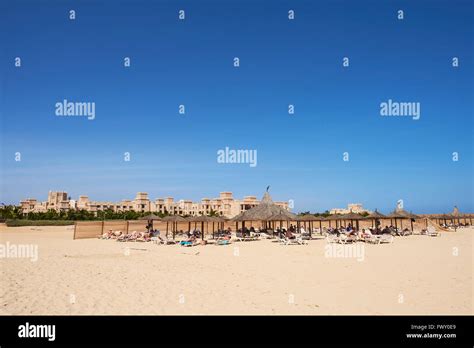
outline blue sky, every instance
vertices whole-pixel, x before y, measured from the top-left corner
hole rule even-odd
[[[216,197],[220,191],[233,191],[235,197],[262,194],[268,184],[274,200],[294,200],[296,211],[320,211],[361,201],[368,209],[393,210],[398,199],[403,199],[405,208],[417,213],[449,212],[455,204],[463,211],[474,211],[473,168],[473,55],[474,7],[472,1],[231,1],[202,1],[4,1],[0,5],[1,202],[16,203],[27,196],[45,200],[48,190],[65,190],[74,198],[84,193],[94,200],[118,200],[134,197],[137,191],[147,191],[152,199],[167,196],[197,200]],[[84,117],[56,117],[55,104],[63,99],[96,103],[96,117],[91,122]],[[380,103],[389,100],[421,103],[421,119],[380,116]],[[217,163],[218,149],[257,149],[258,165]],[[123,57],[131,57],[131,68],[123,67]],[[178,20],[179,9],[186,10],[186,20]],[[14,67],[15,56],[23,59],[21,68]],[[349,68],[342,67],[343,56],[351,59]],[[295,21],[288,20],[288,9],[295,10]],[[233,57],[240,57],[240,68],[233,68]],[[288,104],[295,104],[295,115],[288,115]],[[177,113],[180,103],[186,106],[186,115]],[[404,10],[405,20],[397,20],[398,9]],[[452,57],[459,57],[459,67],[452,68]],[[76,10],[76,20],[69,20],[68,11]],[[132,161],[124,162],[124,152],[130,152]],[[452,161],[452,152],[459,152],[459,162]],[[15,152],[21,152],[21,161],[15,161]],[[349,152],[349,161],[343,161],[343,152]]]

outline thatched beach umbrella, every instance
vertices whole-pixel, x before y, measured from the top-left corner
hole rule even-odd
[[[336,228],[338,228],[342,226],[344,218],[344,214],[332,214],[330,217],[331,220],[335,221],[336,225]]]
[[[328,221],[329,227],[333,227],[331,225],[331,221],[335,221],[336,223],[336,229],[338,226],[339,217],[340,215],[338,214],[332,214],[324,218],[324,220]]]
[[[304,225],[306,229],[306,222],[308,222],[309,228],[309,233],[311,239],[311,237],[313,226],[313,222],[316,221],[320,221],[320,228],[321,226],[321,219],[311,214],[304,214],[299,216],[298,215],[298,220],[305,223],[304,224]]]
[[[207,230],[208,232],[208,223],[211,222],[217,222],[213,218],[205,215],[200,215],[202,216],[195,216],[187,220],[189,221],[197,223],[200,222],[201,224],[201,239],[204,240],[204,236],[205,232],[204,223],[206,223]]]
[[[411,227],[411,231],[413,231],[413,223],[416,219],[420,219],[420,217],[416,215],[411,212],[408,212],[402,209],[398,211],[399,214],[404,216],[408,219],[410,220]]]
[[[245,211],[237,215],[229,220],[236,223],[235,229],[236,227],[236,231],[238,231],[238,223],[240,222],[244,223],[245,219]]]
[[[390,218],[391,222],[391,225],[393,225],[392,221],[394,221],[395,226],[397,229],[397,220],[400,219],[405,219],[405,217],[399,214],[395,211],[394,211],[387,215],[387,218]]]
[[[190,216],[185,218],[188,222],[188,232],[191,232],[191,225],[194,221],[194,227],[196,230],[196,226],[197,222],[195,218],[195,216]]]
[[[411,229],[413,232],[413,220],[419,218],[417,215],[413,214],[402,209],[398,209],[387,215],[388,218],[393,219],[394,219],[395,223],[395,227],[397,228],[397,220],[400,220],[400,227],[402,230],[403,226],[403,220],[406,219],[410,219],[411,225]]]
[[[148,221],[148,225],[151,225],[152,230],[154,228],[153,223],[153,221],[161,221],[161,217],[158,216],[153,214],[149,214],[149,215],[144,216],[138,219],[141,220],[146,220]]]
[[[461,219],[463,219],[465,224],[467,223],[467,219],[469,219],[471,225],[472,223],[472,214],[460,213],[456,206],[455,209],[452,215],[455,220],[456,218],[459,225],[461,223]]]
[[[318,219],[314,221],[319,221],[320,232],[322,235],[322,221],[327,221],[327,218],[326,218],[322,216],[317,216],[319,217],[315,217]]]
[[[296,215],[282,209],[281,210],[279,213],[273,215],[268,218],[267,217],[267,221],[277,222],[278,220],[280,223],[280,238],[281,236],[281,231],[283,223],[283,221],[287,221],[287,227],[290,221],[294,221],[297,219]]]
[[[261,221],[265,223],[265,227],[267,227],[267,223],[269,218],[274,215],[278,214],[281,212],[291,214],[290,212],[286,211],[281,207],[274,203],[267,190],[264,195],[259,205],[255,206],[250,209],[239,214],[232,219],[231,220],[236,222],[236,228],[238,231],[238,223],[242,221],[242,228],[245,228],[245,221]],[[292,213],[290,221],[296,221],[296,217]]]
[[[222,230],[223,229],[224,231],[225,227],[225,223],[229,221],[231,219],[225,216],[219,216],[220,221],[221,219],[220,225]]]
[[[440,214],[439,220],[444,220],[444,222],[446,225],[448,220],[454,221],[453,220],[453,216],[448,214],[442,214],[441,216]]]
[[[171,221],[172,226],[173,240],[175,237],[175,235],[178,223],[181,222],[186,222],[188,221],[184,218],[178,215],[170,215],[163,218],[162,221],[164,221],[167,223],[166,234],[167,237],[168,233],[168,225]]]
[[[376,228],[377,226],[377,221],[383,219],[387,218],[386,216],[378,212],[376,208],[375,211],[370,214],[365,218],[367,219],[371,219],[372,221],[372,226]]]
[[[223,229],[223,224],[226,220],[224,217],[220,216],[213,216],[209,217],[212,222],[212,235],[214,240],[215,232],[215,225],[216,223],[218,227],[218,231],[221,226]]]
[[[472,216],[474,215],[470,214],[465,213],[461,214],[461,219],[462,217],[464,219],[464,223],[467,224],[467,220],[468,218],[471,226],[472,224]]]
[[[413,212],[409,212],[409,216],[411,225],[411,229],[412,233],[414,229],[413,226],[413,222],[417,220],[415,219],[420,219],[421,217],[417,215],[412,213]]]
[[[356,229],[359,230],[359,220],[361,220],[365,217],[363,217],[359,214],[354,213],[351,211],[350,213],[342,215],[339,219],[342,220],[346,221],[350,221],[352,226],[354,225],[354,221],[356,221]]]

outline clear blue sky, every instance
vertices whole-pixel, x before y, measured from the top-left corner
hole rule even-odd
[[[448,212],[457,204],[461,211],[473,211],[473,65],[474,9],[472,1],[200,1],[4,1],[0,3],[1,202],[16,203],[27,196],[45,200],[48,190],[65,190],[74,198],[84,193],[94,200],[118,200],[134,197],[137,191],[147,191],[152,199],[167,196],[197,200],[229,190],[238,198],[248,194],[260,197],[268,184],[274,200],[295,200],[295,211],[321,211],[355,202],[386,212],[394,208],[397,200],[402,198],[406,209],[417,213]],[[417,121],[404,117],[380,117],[379,104],[389,99],[421,103],[421,118]],[[62,100],[96,102],[96,119],[55,117],[55,103]],[[257,149],[259,165],[217,163],[217,151],[227,146],[232,149]],[[178,21],[178,9],[186,10],[186,21]],[[288,9],[296,10],[296,20],[287,20]],[[350,57],[350,68],[342,68],[342,57]],[[123,68],[123,57],[131,57],[131,68]],[[452,68],[451,57],[459,57],[460,67]],[[76,21],[68,20],[68,10],[76,10]],[[186,115],[178,115],[178,104],[186,105]],[[241,68],[233,68],[233,57],[240,57]],[[295,104],[295,115],[287,115],[288,104]],[[404,10],[405,20],[397,20],[398,9]],[[14,66],[15,56],[22,59],[21,69]],[[123,161],[124,152],[131,152],[131,162]],[[459,152],[459,162],[452,161],[452,152]],[[21,152],[21,162],[15,162],[15,152]],[[350,161],[342,161],[347,150]]]

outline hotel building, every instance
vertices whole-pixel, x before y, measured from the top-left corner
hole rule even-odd
[[[190,200],[181,200],[175,201],[173,197],[158,198],[153,201],[149,199],[147,192],[138,192],[134,200],[122,200],[121,202],[95,201],[91,201],[88,196],[79,196],[79,200],[73,200],[69,198],[66,192],[61,192],[49,191],[47,202],[39,202],[35,199],[31,198],[21,201],[20,205],[24,214],[31,212],[45,212],[51,209],[58,211],[67,211],[71,209],[82,209],[96,213],[110,209],[115,212],[129,211],[159,213],[167,213],[171,215],[189,215],[193,216],[206,215],[213,211],[222,216],[230,218],[259,204],[261,202],[254,196],[247,196],[240,200],[234,199],[232,192],[221,192],[218,198],[204,198],[199,202],[194,202]],[[288,202],[274,202],[278,205],[289,211]]]
[[[359,214],[360,213],[365,213],[363,212],[371,213],[371,211],[364,209],[361,203],[350,203],[347,208],[334,208],[330,210],[330,214],[347,214],[351,212]]]

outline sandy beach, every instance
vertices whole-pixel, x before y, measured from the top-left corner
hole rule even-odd
[[[272,314],[285,315],[292,314],[315,315],[340,314],[473,314],[473,228],[466,228],[453,232],[444,232],[439,238],[417,235],[396,238],[392,244],[376,245],[357,243],[358,257],[329,257],[325,239],[313,240],[302,246],[286,246],[267,240],[233,243],[227,246],[210,245],[187,248],[176,245],[167,246],[136,242],[120,243],[113,240],[86,239],[72,240],[73,227],[6,227],[3,223],[0,227],[0,243],[4,245],[33,244],[38,245],[38,260],[34,262],[27,258],[0,258],[0,315],[45,314],[95,314],[143,314],[148,315],[171,314]]]

